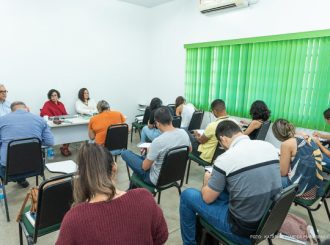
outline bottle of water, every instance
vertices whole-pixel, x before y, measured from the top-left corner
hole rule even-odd
[[[3,191],[2,186],[1,184],[0,186],[0,200],[4,199]]]
[[[49,160],[53,160],[54,158],[54,149],[51,147],[50,146],[47,150],[47,159]]]

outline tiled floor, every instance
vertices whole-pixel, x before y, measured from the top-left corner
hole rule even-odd
[[[19,244],[18,225],[15,221],[16,216],[19,209],[25,196],[27,189],[23,189],[14,183],[9,183],[7,186],[7,191],[11,222],[7,223],[5,216],[5,211],[3,203],[2,201],[0,205],[0,245],[14,245]],[[163,210],[168,226],[170,235],[166,244],[182,244],[180,232],[179,213],[179,197],[177,189],[173,188],[163,192],[160,205]],[[320,234],[326,237],[330,238],[330,222],[327,217],[323,206],[319,211],[315,212],[315,217]],[[201,186],[203,174],[203,169],[196,164],[192,163],[189,181],[189,185],[184,185],[183,189],[190,187],[200,188]],[[128,189],[128,178],[126,168],[120,156],[117,160],[119,169],[117,179],[117,185],[119,189],[124,190]],[[54,244],[58,235],[58,231],[38,238],[38,244]],[[308,222],[309,222],[308,216],[306,211],[299,207],[292,207],[291,212],[303,218]],[[132,145],[129,141],[129,149],[138,152],[136,145],[138,141],[137,133],[134,137]],[[70,144],[73,155],[69,158],[75,160],[79,144]],[[53,161],[67,160],[63,157],[59,154],[58,148],[55,148],[56,157]],[[275,239],[273,244],[290,244],[292,243],[279,239]],[[31,178],[29,181],[31,185],[35,185],[35,179]],[[45,171],[46,177],[55,176],[47,171]],[[261,244],[267,244],[265,241]]]

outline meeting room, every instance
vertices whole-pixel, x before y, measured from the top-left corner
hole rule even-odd
[[[233,244],[330,244],[330,17],[328,0],[192,0],[0,0],[0,245],[31,244],[83,245],[98,244],[121,245],[174,244],[194,245]]]

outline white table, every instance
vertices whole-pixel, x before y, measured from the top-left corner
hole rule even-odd
[[[55,173],[59,173],[70,174],[75,173],[77,170],[77,165],[74,161],[70,160],[66,160],[68,161],[64,161],[49,163],[45,164],[45,165],[49,172]]]
[[[49,121],[47,122],[50,127],[52,132],[54,136],[54,144],[57,145],[68,143],[78,142],[82,141],[89,140],[88,133],[88,125],[90,118],[88,117],[77,117],[75,118],[65,119],[62,123],[58,125],[53,123],[53,121]]]

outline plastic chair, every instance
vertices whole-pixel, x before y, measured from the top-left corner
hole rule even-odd
[[[134,173],[131,177],[130,182],[131,180],[131,185],[144,188],[150,191],[155,197],[158,192],[158,204],[160,203],[161,191],[175,186],[178,190],[180,196],[181,194],[181,188],[183,184],[184,176],[188,158],[189,146],[180,146],[169,149],[165,155],[161,168],[156,186],[145,183],[139,176]],[[180,181],[180,184],[177,182]]]
[[[181,123],[182,119],[181,116],[174,116],[172,122],[172,123],[175,128],[180,128],[181,127]]]
[[[203,119],[204,113],[204,111],[195,111],[192,116],[191,120],[189,124],[188,129],[189,132],[196,129],[200,129]]]
[[[212,165],[215,159],[220,155],[226,151],[222,148],[220,148],[220,144],[218,143],[215,150],[214,154],[212,158],[212,161],[210,162],[205,161],[198,156],[190,152],[188,156],[189,160],[187,169],[186,180],[186,184],[188,184],[189,175],[190,171],[191,161],[192,161],[196,162],[199,166],[203,166],[204,167]]]
[[[251,235],[251,244],[257,244],[262,241],[267,239],[269,244],[272,244],[272,240],[277,233],[280,229],[288,213],[297,191],[297,185],[292,185],[282,190],[282,192],[275,196],[273,201],[261,220],[257,230],[255,234]],[[226,237],[226,236],[216,229],[204,219],[199,216],[199,221],[203,228],[202,239],[201,243],[202,245],[206,244],[206,235],[209,234],[219,242],[222,244],[237,244]]]
[[[73,200],[72,185],[72,175],[62,175],[42,182],[39,188],[38,195],[38,201],[37,210],[35,218],[35,223],[33,226],[28,218],[27,212],[29,211],[30,207],[26,207],[19,222],[19,229],[20,245],[23,245],[23,232],[27,240],[28,244],[36,244],[38,236],[39,237],[55,231],[59,229],[62,221],[66,213],[70,208]]]
[[[5,186],[10,182],[21,178],[36,177],[36,185],[38,185],[38,178],[39,174],[44,180],[44,168],[42,152],[41,145],[41,141],[37,138],[27,138],[23,139],[13,140],[8,143],[7,154],[7,161],[5,174],[4,178],[1,178],[3,193],[3,197],[5,205],[6,213],[8,223],[10,220],[7,199],[6,190]]]
[[[136,120],[136,121],[132,123],[131,140],[132,143],[133,133],[133,129],[137,130],[139,134],[139,135],[141,139],[141,131],[144,126],[147,125],[150,117],[150,107],[146,107],[145,111],[143,115],[136,115],[136,117],[141,116],[143,116],[143,118],[142,122],[140,122]]]
[[[325,180],[325,181],[322,192],[320,196],[320,197],[310,200],[301,199],[297,197],[294,201],[295,205],[301,206],[301,207],[305,208],[308,212],[309,217],[315,233],[318,243],[321,243],[317,229],[312,213],[312,211],[318,211],[324,202],[325,209],[329,220],[330,222],[330,215],[329,208],[327,203],[326,198],[330,193],[330,180]],[[318,204],[315,206],[316,202]]]
[[[113,154],[115,157],[115,161],[117,160],[117,156],[121,154],[121,150],[127,149],[128,141],[128,125],[124,123],[125,124],[114,124],[108,127],[107,133],[106,135],[105,146],[108,150],[112,152],[118,150],[117,154]],[[130,179],[130,174],[128,166],[127,166],[128,176]]]

